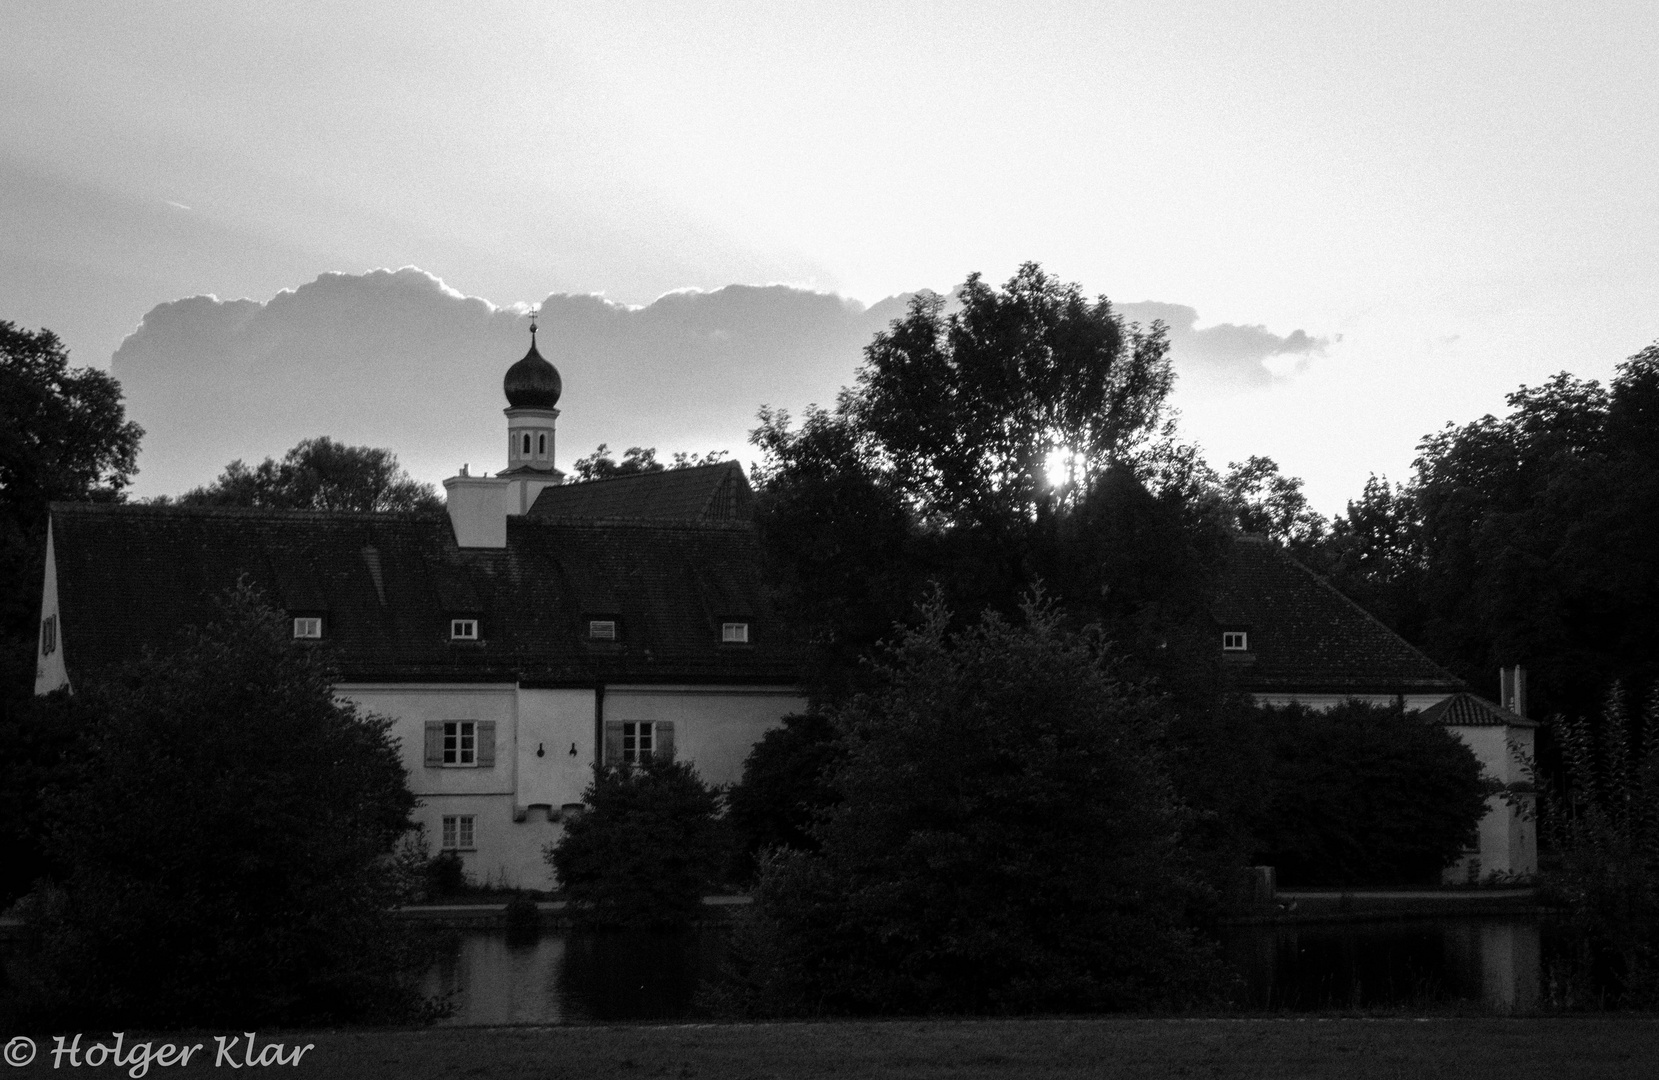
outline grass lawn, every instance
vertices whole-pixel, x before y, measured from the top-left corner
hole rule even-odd
[[[297,1066],[244,1069],[242,1075],[297,1075],[358,1080],[481,1077],[557,1080],[596,1077],[754,1078],[781,1077],[887,1078],[1120,1077],[1404,1078],[1445,1077],[1460,1080],[1559,1080],[1606,1077],[1659,1077],[1659,1019],[1648,1017],[1379,1019],[1294,1017],[1262,1019],[1055,1019],[795,1023],[745,1025],[460,1029],[271,1033],[269,1040],[314,1045]],[[208,1046],[185,1070],[150,1068],[147,1076],[232,1075],[228,1067],[214,1068],[212,1037],[195,1035]],[[128,1076],[113,1067],[52,1070],[46,1045],[33,1064],[10,1075]],[[107,1035],[90,1032],[83,1045]]]

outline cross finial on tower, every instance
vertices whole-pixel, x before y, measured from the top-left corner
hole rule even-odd
[[[537,321],[539,317],[539,309],[533,309],[529,314],[530,322],[530,330],[532,337],[532,345],[535,345],[535,338],[537,330]]]

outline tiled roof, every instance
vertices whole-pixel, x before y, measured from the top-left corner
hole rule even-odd
[[[1468,692],[1461,692],[1422,711],[1422,718],[1428,722],[1458,727],[1473,726],[1502,726],[1537,727],[1536,721],[1525,719],[1493,702]]]
[[[1211,612],[1219,628],[1248,630],[1248,652],[1223,656],[1241,689],[1255,693],[1280,692],[1377,694],[1454,693],[1465,686],[1273,542],[1248,536],[1235,539]]]
[[[753,495],[741,468],[735,461],[643,473],[544,488],[531,508],[531,517],[588,517],[665,520],[745,521],[751,518]]]
[[[212,621],[215,596],[245,578],[290,612],[323,615],[326,642],[343,681],[709,682],[790,683],[797,677],[799,653],[783,639],[765,608],[754,535],[748,524],[509,518],[505,549],[459,549],[446,515],[328,513],[199,508],[53,504],[53,526],[65,651],[72,673],[137,656],[146,645],[165,646],[186,626]],[[584,636],[589,615],[616,617],[622,626],[619,644],[589,644]],[[451,616],[477,616],[481,641],[467,644],[448,640]],[[750,620],[753,645],[721,645],[721,620]]]

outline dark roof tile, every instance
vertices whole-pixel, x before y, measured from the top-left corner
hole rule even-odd
[[[749,520],[752,514],[753,494],[740,466],[734,461],[715,464],[632,474],[600,480],[550,486],[541,490],[529,513],[535,517],[701,520],[710,521]]]

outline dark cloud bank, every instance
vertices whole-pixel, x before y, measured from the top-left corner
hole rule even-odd
[[[463,461],[493,470],[505,456],[500,375],[526,348],[528,327],[521,313],[461,295],[422,270],[408,268],[355,275],[331,273],[265,302],[194,297],[157,305],[113,355],[112,371],[126,389],[130,415],[146,428],[139,493],[174,493],[208,480],[232,458],[259,460],[314,434],[393,448],[412,471],[429,480],[453,474]],[[640,444],[675,450],[727,449],[745,457],[742,441],[761,403],[796,408],[808,402],[828,403],[852,377],[864,343],[903,312],[909,296],[890,297],[872,306],[791,286],[731,286],[711,292],[676,292],[636,309],[589,295],[551,294],[543,303],[542,351],[563,373],[558,460],[564,465],[602,441],[618,448]],[[1239,389],[1272,381],[1263,359],[1289,354],[1311,356],[1325,344],[1299,331],[1281,338],[1256,325],[1196,328],[1198,312],[1181,304],[1141,303],[1119,306],[1132,321],[1166,320],[1177,368],[1189,381]]]

